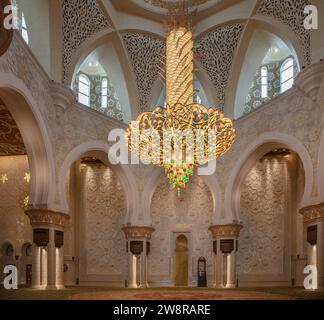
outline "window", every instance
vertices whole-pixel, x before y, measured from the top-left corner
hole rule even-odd
[[[266,66],[265,66],[261,68],[261,98],[267,98],[268,96],[268,70]]]
[[[202,100],[200,96],[197,94],[196,96],[196,100],[195,98],[197,104],[202,104]]]
[[[294,62],[292,58],[289,58],[282,64],[280,72],[281,78],[281,82],[280,80],[281,86],[281,91],[282,93],[288,90],[293,87],[294,81]]]
[[[29,39],[27,27],[24,13],[22,11],[21,22],[21,33],[23,38],[28,45],[29,43]]]
[[[85,106],[90,106],[90,83],[89,78],[82,74],[79,77],[78,96],[78,101],[82,104],[87,105]]]
[[[108,83],[107,79],[103,79],[102,82],[102,91],[101,95],[102,93],[101,100],[101,107],[103,108],[107,108],[107,104],[108,100],[107,101],[108,89]]]

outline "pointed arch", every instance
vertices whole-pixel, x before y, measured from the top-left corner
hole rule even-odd
[[[226,219],[231,223],[234,221],[240,221],[240,211],[239,213],[241,191],[242,185],[247,175],[255,164],[263,155],[271,150],[275,147],[284,147],[296,152],[300,159],[304,169],[305,175],[305,187],[303,196],[301,202],[302,206],[310,202],[314,180],[313,173],[313,165],[312,160],[305,146],[299,140],[292,136],[284,133],[272,132],[268,132],[263,134],[248,147],[236,163],[236,165],[231,172],[225,190],[225,209]]]

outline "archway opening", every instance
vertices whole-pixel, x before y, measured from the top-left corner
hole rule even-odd
[[[275,285],[290,285],[302,284],[303,278],[302,268],[306,262],[304,258],[303,223],[302,217],[299,213],[300,205],[303,196],[305,185],[305,175],[302,163],[297,153],[283,146],[273,147],[249,165],[239,190],[239,218],[244,227],[240,234],[237,266],[239,282],[249,285],[264,285],[265,283]]]
[[[65,279],[65,284],[86,284],[96,282],[121,286],[127,277],[124,258],[126,254],[126,246],[122,228],[125,224],[127,213],[127,199],[124,188],[119,176],[114,167],[109,164],[107,154],[100,151],[91,151],[83,154],[71,166],[66,185],[66,191],[68,198],[70,220],[65,229],[65,255],[74,259],[66,259],[64,262],[66,266]]]
[[[14,248],[21,248],[22,244],[32,241],[32,229],[29,219],[24,212],[27,208],[29,204],[29,196],[32,178],[29,167],[29,163],[26,148],[20,131],[12,115],[4,103],[0,98],[0,200],[0,223],[1,227],[0,238],[0,243],[6,242],[2,248],[2,260],[0,272],[2,274],[4,266],[10,264],[15,265],[18,269],[20,277],[19,284],[25,284],[24,269],[24,255],[20,252],[14,252]]]

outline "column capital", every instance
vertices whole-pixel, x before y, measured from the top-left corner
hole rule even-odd
[[[122,230],[125,234],[127,240],[130,239],[143,239],[150,240],[152,234],[155,230],[154,228],[147,226],[137,226],[127,225],[122,228]]]
[[[309,223],[314,221],[318,219],[324,218],[324,203],[320,203],[320,204],[313,205],[302,208],[299,212],[303,215],[304,221],[304,223]]]
[[[59,227],[64,227],[66,223],[70,218],[69,215],[63,213],[50,210],[46,209],[42,209],[32,208],[34,209],[29,209],[25,211],[25,214],[29,217],[31,224],[33,227],[42,226],[46,225],[51,226],[51,225]]]
[[[213,238],[214,239],[216,239],[221,236],[224,237],[238,237],[240,232],[243,227],[243,225],[239,224],[228,224],[226,225],[214,225],[209,228],[209,231],[211,231]]]

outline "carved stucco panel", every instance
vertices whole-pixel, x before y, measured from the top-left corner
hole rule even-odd
[[[120,276],[123,280],[126,273],[126,252],[125,239],[121,229],[124,223],[126,208],[125,201],[125,197],[121,186],[112,170],[106,167],[88,166],[82,169],[81,175],[82,181],[82,195],[84,211],[83,213],[85,221],[85,234],[86,266],[87,274],[98,275],[115,275]]]
[[[194,270],[196,269],[196,263],[201,256],[207,258],[207,273],[212,274],[212,240],[210,232],[208,230],[212,222],[213,203],[211,194],[208,188],[202,180],[198,176],[193,177],[187,188],[183,194],[184,201],[179,201],[176,191],[169,187],[165,176],[161,175],[158,186],[153,197],[151,209],[152,225],[156,230],[152,235],[149,270],[149,274],[155,276],[162,276],[166,280],[170,280],[169,275],[169,262],[173,255],[171,251],[171,233],[176,225],[183,225],[187,226],[191,229],[192,245],[192,257],[188,257],[194,260]],[[195,276],[197,271],[193,271]]]

